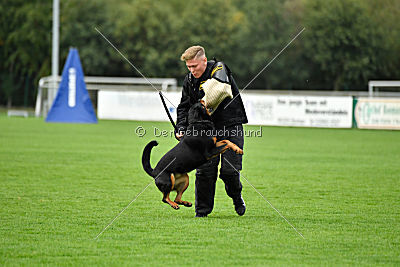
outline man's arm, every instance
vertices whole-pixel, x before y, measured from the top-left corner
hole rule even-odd
[[[175,133],[178,138],[182,137],[188,125],[188,112],[190,108],[190,102],[189,89],[187,77],[186,75],[183,85],[182,95],[180,103],[177,108],[177,122],[176,124],[177,128],[177,132]]]

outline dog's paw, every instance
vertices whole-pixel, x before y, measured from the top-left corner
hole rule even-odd
[[[184,205],[186,207],[192,207],[192,203],[191,202],[180,200],[182,201],[175,201],[176,203],[180,205]]]
[[[187,201],[182,201],[182,204],[186,207],[192,207],[192,203]]]
[[[236,154],[243,154],[243,150],[236,146],[233,148],[233,152],[234,150]]]
[[[169,205],[176,210],[178,210],[180,208],[178,204],[174,203]]]

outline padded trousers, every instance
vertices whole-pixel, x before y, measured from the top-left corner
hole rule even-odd
[[[223,181],[225,185],[225,190],[228,196],[234,199],[241,196],[242,186],[240,179],[240,171],[242,168],[242,155],[238,154],[231,150],[227,150],[226,152],[210,160],[201,166],[196,170],[195,193],[195,208],[196,214],[200,213],[206,215],[212,212],[214,205],[214,201],[216,182],[218,175],[218,166],[221,161],[220,175],[219,176]],[[235,125],[221,129],[217,129],[217,141],[226,139],[232,142],[242,149],[244,144],[244,134],[242,125]]]

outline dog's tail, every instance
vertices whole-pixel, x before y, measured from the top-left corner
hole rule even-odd
[[[150,157],[151,151],[153,147],[158,145],[158,142],[153,140],[154,141],[149,142],[145,147],[142,156],[142,163],[143,167],[147,174],[148,174],[153,177],[154,177],[153,172],[154,171],[151,167],[150,162]]]

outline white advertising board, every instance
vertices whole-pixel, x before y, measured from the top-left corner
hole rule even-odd
[[[352,128],[352,97],[327,97],[305,96],[274,96],[261,94],[245,93],[241,95],[244,103],[250,125],[256,125],[291,126],[316,127]],[[150,121],[169,121],[157,92],[119,91],[99,91],[98,98],[98,115],[99,119],[112,119],[127,120]],[[176,120],[176,108],[180,102],[181,92],[168,92],[163,94],[166,96],[166,103],[174,120]]]
[[[168,118],[161,101],[158,92],[124,91],[98,91],[98,119],[105,119],[130,120],[147,121],[168,121]],[[180,102],[181,96],[181,92],[168,92],[163,94],[165,97],[165,101],[168,108],[173,119],[176,121],[176,108]]]
[[[372,98],[359,98],[355,107],[355,111],[354,111],[356,123],[358,128],[375,129],[396,129],[400,130],[400,99],[394,99]]]
[[[330,97],[308,96],[289,96],[283,95],[277,96],[253,94],[242,94],[242,98],[245,106],[248,118],[250,124],[281,126],[321,127],[334,128],[352,128],[352,112],[353,102],[352,97]]]

